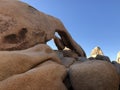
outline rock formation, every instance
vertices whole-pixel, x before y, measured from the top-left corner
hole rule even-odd
[[[29,48],[39,43],[41,44],[45,44],[48,41],[52,39],[55,39],[55,42],[59,50],[60,49],[64,49],[64,47],[67,47],[74,51],[80,56],[85,57],[86,55],[83,49],[73,40],[71,36],[66,29],[60,20],[52,16],[48,15],[45,14],[37,10],[31,6],[27,4],[21,2],[17,0],[0,0],[0,50],[19,50]],[[55,37],[55,31],[56,33],[57,31],[61,38],[59,38]]]
[[[116,61],[119,63],[120,63],[120,52],[118,52],[117,55]]]
[[[101,60],[97,61],[93,60],[91,61],[85,61],[87,62],[73,64],[70,68],[69,75],[70,73],[70,78],[72,85],[74,89],[75,90],[118,90],[119,86],[119,78],[117,73],[113,65],[112,64],[105,61],[99,61]]]
[[[119,73],[120,67],[118,63],[111,63],[108,57],[104,56],[103,53],[99,47],[97,47],[93,50],[91,54],[91,58],[87,58],[85,53],[83,49],[73,40],[71,36],[65,28],[61,21],[53,16],[47,15],[37,10],[31,6],[25,3],[23,3],[18,0],[0,0],[0,90],[118,90],[120,83],[119,77]],[[54,42],[59,50],[53,50],[45,43],[50,40],[54,38]],[[60,37],[55,36],[56,31]]]
[[[120,64],[118,62],[114,61],[112,61],[113,66],[114,66],[117,71],[119,78],[119,90],[120,90]]]
[[[24,73],[19,74],[12,76],[7,79],[0,82],[0,90],[67,90],[67,89],[63,83],[63,80],[65,76],[66,72],[65,68],[64,66],[51,61],[48,61]]]
[[[103,52],[100,47],[95,47],[91,52],[90,57],[96,57],[98,55],[104,55]]]
[[[92,60],[101,60],[111,62],[109,57],[104,55],[103,52],[100,47],[95,47],[91,52],[89,59]]]
[[[61,61],[60,60],[55,53],[51,48],[44,44],[40,44],[38,45],[37,45],[31,48],[25,50],[15,51],[0,51],[0,60],[1,58],[0,63],[0,81],[5,79],[16,74],[23,73],[31,69],[32,68],[36,67],[37,65],[44,62],[48,60],[53,60],[53,61],[61,64]]]

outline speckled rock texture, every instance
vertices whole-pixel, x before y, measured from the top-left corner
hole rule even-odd
[[[58,48],[64,46],[62,49],[64,49],[65,46],[76,52],[79,56],[81,56],[85,57],[86,55],[83,49],[73,40],[71,36],[65,28],[61,21],[58,19],[52,16],[45,14],[41,12],[29,5],[18,0],[0,0],[0,50],[19,50],[29,48],[39,43],[44,44],[48,41],[55,38],[55,32],[59,32],[58,33],[61,38],[60,39],[58,38],[58,42],[56,42],[55,42]],[[59,42],[60,40],[62,41],[60,42]]]
[[[106,61],[96,60],[98,61],[93,60],[92,61],[88,61],[81,63],[77,63],[71,66],[69,72],[71,82],[74,89],[75,90],[118,90],[119,88],[119,78],[116,70],[112,64]]]

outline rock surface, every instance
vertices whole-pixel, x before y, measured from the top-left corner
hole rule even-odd
[[[119,88],[119,80],[117,72],[114,67],[113,65],[108,62],[104,61],[97,61],[91,60],[93,61],[88,61],[81,63],[77,63],[71,66],[70,69],[69,73],[71,82],[74,89],[75,90],[118,90]]]
[[[95,47],[91,52],[90,57],[96,57],[98,55],[104,55],[103,52],[100,47]]]
[[[48,60],[54,60],[52,61],[59,63],[60,65],[61,61],[60,60],[55,53],[51,48],[44,44],[41,44],[37,45],[31,48],[25,50],[15,51],[0,51],[0,81],[1,81],[10,77],[10,76],[14,76],[12,75],[23,73],[31,69],[32,68],[36,67],[37,65],[44,62]]]
[[[116,61],[119,63],[120,63],[120,52],[118,52],[117,55]]]
[[[105,61],[97,60],[90,60],[84,57],[73,57],[75,52],[72,52],[73,56],[71,56],[71,51],[67,52],[67,54],[60,50],[54,52],[52,49],[45,44],[40,44],[33,47],[25,50],[11,51],[0,51],[0,59],[1,57],[0,66],[0,79],[1,77],[0,86],[0,90],[31,90],[29,89],[36,90],[42,90],[40,89],[46,90],[50,89],[51,90],[118,90],[119,86],[119,75],[117,71],[116,70],[120,70],[119,69],[118,65],[115,70],[115,68],[111,63]],[[65,56],[70,56],[68,57]]]
[[[58,19],[52,16],[45,14],[41,12],[29,5],[25,3],[23,3],[18,0],[0,0],[0,50],[19,50],[29,48],[35,45],[40,44],[44,44],[55,37],[55,32],[59,32],[58,33],[61,38],[61,43],[59,39],[57,39],[57,42],[55,42],[59,49],[59,46],[63,45],[62,48],[62,50],[65,46],[76,52],[79,56],[81,56],[85,57],[86,55],[83,49],[73,40],[71,36],[65,28],[61,21]]]
[[[91,53],[91,57],[87,58],[85,53],[83,49],[74,41],[60,20],[52,16],[43,13],[37,10],[33,7],[25,3],[23,3],[18,0],[0,0],[0,90],[118,90],[120,83],[120,65],[116,62],[111,63],[109,57],[105,56],[102,51],[99,47],[94,48]],[[58,50],[53,50],[45,43],[50,40],[53,38]],[[117,61],[119,62],[120,55],[118,55]],[[56,31],[60,37],[55,36]]]
[[[12,76],[9,78],[5,80],[0,82],[0,90],[67,90],[67,89],[63,83],[63,80],[66,73],[65,67],[64,66],[51,61],[48,61],[40,65],[35,68],[32,69],[28,71],[27,72]]]

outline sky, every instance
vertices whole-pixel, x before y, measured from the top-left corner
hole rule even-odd
[[[108,56],[111,60],[116,60],[116,57],[119,50],[120,52],[120,43],[119,39],[120,33],[120,0],[20,0],[27,3],[34,7],[40,11],[58,18],[62,21],[64,25],[73,38],[85,51],[88,57],[90,56],[90,53],[93,48],[97,46],[99,46],[102,50],[104,54],[104,55]],[[49,42],[49,44],[52,48],[56,48],[55,47],[53,44],[53,42]]]

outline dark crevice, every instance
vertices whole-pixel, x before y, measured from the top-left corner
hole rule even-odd
[[[67,76],[65,78],[63,82],[67,88],[69,90],[74,90],[71,83],[69,73],[67,73]]]
[[[21,39],[24,39],[26,35],[27,31],[28,32],[27,28],[22,28],[20,32],[19,30],[18,36],[19,35],[18,37]]]
[[[29,31],[25,28],[23,28],[17,33],[19,34],[10,34],[5,36],[3,40],[4,43],[14,44],[21,43],[22,40],[23,42],[26,37],[26,33]]]
[[[63,41],[64,45],[72,50],[74,50],[74,48],[72,44],[70,42],[69,38],[66,33],[58,30],[57,31],[60,36],[62,41]]]
[[[4,37],[4,42],[10,43],[15,44],[13,43],[17,43],[17,38],[16,34],[11,34]]]
[[[37,10],[37,9],[29,5],[27,6],[30,7],[32,9]]]

